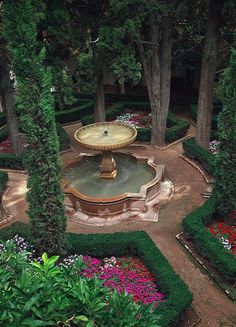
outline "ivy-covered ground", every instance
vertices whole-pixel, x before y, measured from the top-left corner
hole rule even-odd
[[[170,203],[161,210],[158,223],[144,222],[129,222],[113,226],[93,227],[78,224],[72,221],[68,221],[68,231],[80,233],[111,233],[120,231],[145,230],[161,250],[175,270],[185,282],[194,296],[193,304],[202,318],[202,320],[198,327],[219,327],[221,321],[228,322],[224,327],[231,327],[230,320],[235,314],[235,304],[229,301],[225,296],[212,282],[209,277],[202,273],[190,259],[178,242],[175,237],[182,229],[182,220],[185,215],[201,205],[205,201],[201,194],[206,191],[209,187],[205,182],[202,176],[190,165],[177,156],[183,152],[181,144],[178,144],[164,151],[143,146],[143,147],[132,146],[128,148],[128,152],[134,152],[143,156],[154,156],[157,163],[166,165],[166,171],[167,175],[173,183],[175,188],[175,193]],[[19,176],[12,173],[9,183],[13,185],[8,194],[8,199],[4,199],[10,212],[14,214],[18,219],[24,222],[28,221],[25,214],[26,204],[23,197],[22,186],[24,189],[24,175]],[[74,158],[80,152],[85,150],[80,148],[73,138],[74,131],[79,128],[79,124],[64,127],[71,137],[71,141],[74,151],[63,154],[63,161],[67,162]],[[194,136],[195,129],[191,126],[190,133]]]

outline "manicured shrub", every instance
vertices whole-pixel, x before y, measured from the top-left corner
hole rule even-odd
[[[8,138],[8,132],[7,127],[3,127],[0,131],[0,143]]]
[[[138,256],[143,262],[156,279],[161,291],[167,295],[166,300],[158,305],[157,309],[153,313],[153,315],[161,316],[158,322],[161,327],[173,326],[184,312],[190,305],[192,300],[192,296],[187,287],[180,278],[174,271],[166,259],[145,232],[129,232],[127,233],[103,234],[82,235],[67,233],[68,243],[68,254],[75,254],[75,253],[103,258],[104,257],[130,255]],[[19,234],[30,242],[33,239],[30,233],[29,226],[18,222],[9,227],[0,230],[0,239],[5,240],[12,238],[15,234]]]
[[[205,226],[213,220],[214,216],[215,207],[216,201],[213,195],[203,206],[199,208],[195,211],[186,216],[183,221],[183,225],[185,236],[193,241],[200,254],[208,259],[211,264],[220,272],[222,273],[224,277],[232,281],[236,281],[236,261],[234,256],[231,252],[224,248],[223,244],[214,236],[207,230]]]
[[[196,142],[194,138],[193,138],[183,141],[183,148],[187,156],[192,159],[195,159],[200,162],[207,171],[212,175],[214,175],[216,167],[216,160],[214,155],[209,151],[204,149],[199,145]]]
[[[219,148],[219,152],[217,160],[217,167],[215,177],[215,193],[217,197],[217,208],[223,218],[230,223],[235,224],[235,220],[230,215],[231,211],[236,209],[236,194],[235,190],[236,174],[236,97],[236,76],[235,78],[236,70],[236,48],[231,50],[230,65],[225,71],[220,86],[220,93],[223,104],[223,109],[219,115],[219,119],[218,123],[219,127],[219,139],[220,143]]]
[[[190,126],[189,122],[185,121],[178,120],[178,122],[173,126],[169,128],[167,128],[166,132],[165,139],[167,143],[170,143],[185,136]]]
[[[3,153],[1,154],[0,155],[0,167],[2,168],[9,169],[24,170],[23,159],[23,155],[17,156],[13,154],[9,154]]]
[[[72,109],[68,109],[59,111],[56,112],[56,121],[62,123],[68,123],[79,120],[83,117],[93,113],[94,109],[94,102],[92,101],[86,101],[85,103],[81,102],[83,103],[77,107],[73,107]]]
[[[61,125],[62,124],[57,123],[56,125],[56,129],[57,133],[59,139],[60,151],[62,151],[66,150],[70,148],[70,138],[69,136]]]
[[[34,237],[33,241],[36,248],[40,253],[46,251],[50,254],[60,254],[64,251],[66,239],[65,235],[66,227],[66,218],[64,204],[64,194],[61,188],[61,163],[59,153],[59,143],[56,133],[56,129],[54,105],[54,100],[51,92],[52,82],[51,70],[45,66],[45,49],[37,37],[37,25],[39,18],[33,7],[32,1],[28,0],[15,1],[11,0],[5,0],[3,6],[3,13],[4,35],[8,44],[12,62],[13,69],[16,75],[17,83],[17,107],[20,112],[21,125],[23,130],[28,149],[24,155],[24,165],[27,170],[28,176],[27,182],[28,190],[27,194],[28,208],[27,212]]]
[[[0,171],[0,201],[2,196],[2,195],[5,190],[8,180],[8,174],[5,172]]]
[[[6,116],[4,112],[0,112],[0,127],[4,126],[5,124],[6,126]]]

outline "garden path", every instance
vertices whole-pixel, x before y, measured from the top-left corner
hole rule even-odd
[[[68,231],[79,233],[111,233],[123,231],[140,230],[146,231],[167,258],[174,269],[178,273],[188,286],[190,290],[194,295],[193,305],[202,318],[199,327],[218,327],[223,326],[232,327],[236,325],[230,322],[234,314],[236,315],[235,305],[215,286],[210,278],[200,270],[178,242],[175,237],[182,229],[182,220],[184,216],[198,207],[204,202],[201,193],[206,191],[209,186],[204,180],[197,170],[177,156],[183,152],[182,144],[177,144],[164,151],[146,146],[129,146],[128,151],[133,151],[144,156],[155,156],[155,163],[165,164],[167,177],[173,182],[175,188],[175,192],[171,201],[165,206],[161,208],[158,223],[134,221],[130,222],[124,222],[117,225],[110,226],[96,227],[82,225],[68,220]],[[27,217],[25,213],[26,205],[24,197],[25,185],[25,176],[14,173],[10,173],[10,185],[14,186],[6,195],[4,203],[10,213],[14,215],[17,220],[27,222]],[[73,150],[65,153],[62,156],[64,162],[70,161],[80,152],[86,152],[80,148],[73,138],[74,131],[81,125],[77,124],[69,125],[65,127],[71,138]],[[194,135],[195,129],[192,125],[189,132]],[[226,324],[221,325],[222,321]]]

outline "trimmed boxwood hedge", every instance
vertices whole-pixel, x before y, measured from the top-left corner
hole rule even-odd
[[[11,154],[0,153],[0,167],[3,168],[15,169],[20,170],[24,169],[23,163],[23,159],[22,155],[18,156]],[[59,138],[60,150],[60,151],[64,151],[70,147],[70,139],[68,135],[64,129],[61,125],[61,124],[57,123],[56,126],[57,133]],[[7,127],[5,127],[0,130],[0,142],[1,142],[8,138],[8,132]]]
[[[5,124],[6,126],[6,116],[4,112],[0,112],[0,127],[4,126]]]
[[[214,155],[209,151],[203,148],[199,145],[196,142],[194,138],[190,138],[190,139],[183,141],[183,148],[187,156],[192,159],[195,159],[200,162],[205,169],[213,176],[216,168],[216,159]]]
[[[184,312],[190,305],[192,301],[192,295],[185,284],[175,272],[167,260],[146,233],[141,231],[136,232],[121,233],[109,234],[100,234],[82,235],[67,233],[68,239],[68,254],[78,253],[97,257],[120,256],[130,254],[137,256],[142,260],[158,282],[161,291],[167,295],[166,301],[159,304],[153,314],[161,315],[160,316],[159,324],[163,327],[172,326],[177,322]],[[30,241],[31,241],[30,226],[18,222],[9,227],[0,230],[0,239],[5,241],[17,234],[18,234]]]
[[[213,195],[203,206],[199,208],[195,211],[186,216],[183,221],[183,225],[185,236],[193,241],[197,249],[202,256],[206,257],[209,261],[225,278],[234,282],[236,281],[236,261],[234,256],[231,252],[224,248],[223,244],[214,236],[207,230],[205,226],[213,220],[214,216],[215,200]]]
[[[68,109],[62,111],[58,111],[55,113],[56,117],[56,121],[62,123],[67,123],[79,120],[83,117],[90,114],[94,111],[94,101],[90,100],[85,100],[87,101],[82,101],[82,102],[79,106]]]
[[[0,200],[1,200],[3,192],[4,192],[8,181],[8,174],[5,172],[0,171]]]
[[[182,120],[178,119],[173,113],[169,112],[168,114],[167,123],[166,138],[165,136],[166,142],[170,143],[177,139],[183,137],[186,133],[190,126],[189,122]],[[146,102],[141,102],[123,101],[115,104],[111,107],[106,110],[106,119],[107,121],[117,118],[115,117],[124,111],[125,107],[134,108],[135,110],[139,110],[150,111],[150,104]],[[151,128],[138,128],[137,131],[137,141],[149,141],[151,137]],[[81,121],[83,125],[87,125],[93,123],[94,123],[94,115],[92,114],[82,118]]]
[[[70,145],[70,138],[69,136],[64,129],[60,123],[56,123],[56,128],[57,134],[59,139],[60,151],[63,151],[69,149]]]

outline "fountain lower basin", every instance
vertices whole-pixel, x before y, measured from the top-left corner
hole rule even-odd
[[[99,225],[103,225],[102,221],[109,221],[109,224],[116,223],[121,219],[147,214],[150,208],[149,204],[157,206],[157,200],[161,190],[161,185],[164,179],[164,165],[155,165],[152,158],[145,158],[132,155],[125,153],[115,153],[117,165],[117,177],[113,180],[108,180],[102,179],[98,176],[99,172],[97,166],[97,161],[99,162],[101,156],[92,154],[81,154],[77,161],[70,163],[63,170],[63,189],[67,199],[67,206],[74,209],[73,216],[73,220],[83,220],[91,223],[100,219]],[[86,180],[97,180],[100,191],[96,191],[93,183],[90,184],[90,190],[83,189],[83,185],[87,185]],[[80,170],[85,182],[82,182],[79,186],[73,179],[73,174],[79,178],[76,172]],[[130,166],[130,177],[126,169],[126,161]],[[138,185],[137,180],[142,174],[142,179]],[[88,167],[91,161],[94,168]],[[136,175],[134,169],[137,169]],[[71,170],[73,173],[70,177]],[[84,178],[85,174],[88,177]]]

